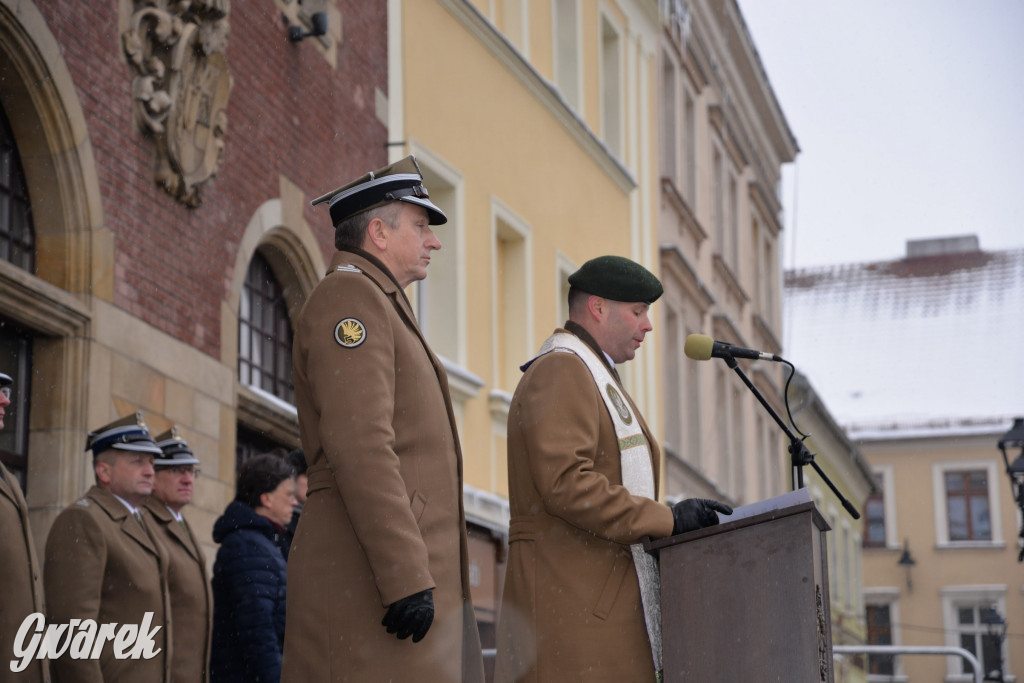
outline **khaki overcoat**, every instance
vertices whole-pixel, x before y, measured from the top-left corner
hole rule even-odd
[[[629,545],[646,537],[669,537],[674,526],[671,508],[654,500],[632,495],[622,484],[619,448],[614,425],[589,369],[575,353],[551,352],[531,363],[512,397],[508,421],[508,461],[510,508],[510,546],[499,625],[496,681],[652,683],[656,678],[643,613],[638,582]],[[618,391],[627,398],[650,445],[657,491],[659,450],[648,427],[621,384]],[[569,323],[565,326],[605,358],[594,340],[580,326]]]
[[[18,480],[0,463],[0,590],[3,594],[0,600],[0,671],[10,672],[9,665],[14,653],[14,643],[19,629],[26,618],[33,613],[44,613],[43,596],[40,569],[28,520],[28,510]],[[49,680],[49,669],[47,660],[33,659],[24,671],[17,674],[17,681],[35,682]]]
[[[63,510],[53,523],[46,544],[44,567],[44,583],[50,624],[69,624],[72,619],[91,619],[100,624],[108,623],[141,625],[146,612],[153,612],[150,629],[160,626],[153,639],[160,652],[151,659],[115,659],[113,644],[104,644],[99,660],[73,659],[66,654],[51,662],[53,677],[59,683],[97,683],[104,681],[151,683],[170,680],[171,642],[167,580],[167,556],[164,548],[111,492],[94,485],[83,497]]]
[[[338,681],[483,681],[483,668],[478,632],[471,603],[468,573],[468,547],[462,498],[462,459],[445,371],[424,340],[405,294],[380,262],[364,252],[336,252],[327,275],[310,296],[298,318],[292,347],[295,389],[302,445],[308,461],[308,495],[289,556],[283,681],[295,683]],[[387,633],[381,623],[389,603],[432,587],[436,615],[427,636],[418,643]]]
[[[162,543],[168,555],[168,584],[173,632],[171,672],[173,682],[204,682],[208,680],[213,611],[212,595],[207,573],[205,556],[187,521],[178,522],[164,503],[152,495],[143,506],[148,513],[147,526]]]

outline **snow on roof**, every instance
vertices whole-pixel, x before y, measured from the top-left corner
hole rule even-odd
[[[1024,249],[995,252],[974,251],[922,256],[892,261],[790,270],[784,278],[786,344],[783,355],[811,380],[834,416],[855,438],[899,437],[970,432],[991,424],[993,434],[1005,430],[1013,416],[1024,416]]]

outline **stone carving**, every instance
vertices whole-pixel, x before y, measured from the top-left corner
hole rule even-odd
[[[227,107],[232,81],[225,55],[229,26],[230,0],[133,0],[133,9],[128,28],[122,36],[125,53],[137,73],[132,83],[134,121],[142,132],[153,137],[156,142],[154,180],[168,192],[189,208],[200,205],[199,186],[217,173],[223,159],[224,137],[227,125]]]

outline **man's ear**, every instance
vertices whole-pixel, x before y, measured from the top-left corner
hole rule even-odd
[[[265,508],[269,508],[268,502],[268,498],[271,494],[271,492],[265,492],[259,495],[259,506]]]
[[[105,485],[109,485],[111,481],[111,464],[104,460],[97,460],[94,465],[94,468],[97,481]]]
[[[382,219],[374,217],[369,223],[367,227],[367,237],[372,245],[381,251],[386,251],[389,234],[389,227]]]
[[[594,319],[599,321],[603,319],[608,309],[608,303],[606,299],[595,295],[588,295],[587,302],[587,311]]]

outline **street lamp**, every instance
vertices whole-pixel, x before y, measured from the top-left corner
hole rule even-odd
[[[1017,417],[1014,421],[1012,427],[998,442],[998,447],[1002,454],[1007,474],[1010,480],[1011,490],[1014,499],[1022,514],[1022,526],[1020,534],[1018,562],[1024,562],[1024,418]],[[1011,464],[1006,451],[1007,448],[1020,448],[1021,452]]]
[[[988,669],[991,665],[990,661],[995,660],[996,667],[986,672],[984,681],[1004,681],[1002,654],[1002,645],[1007,629],[1007,623],[994,606],[984,611],[980,622],[986,626],[990,645],[994,651],[990,660],[988,651],[983,646],[982,663]]]
[[[898,565],[905,567],[907,575],[907,586],[908,592],[912,592],[911,569],[916,563],[909,550],[909,539],[905,539],[904,547],[902,555],[898,560]]]

